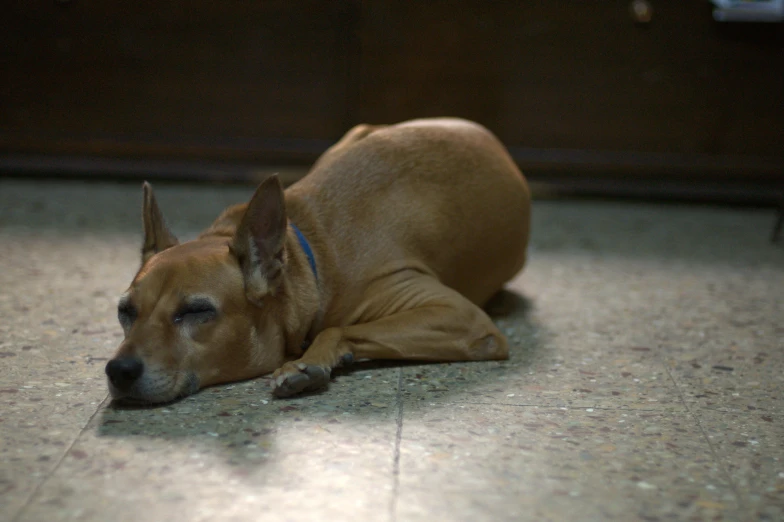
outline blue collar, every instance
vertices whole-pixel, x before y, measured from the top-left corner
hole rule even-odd
[[[318,276],[315,259],[314,255],[309,243],[298,227],[294,223],[290,222],[291,226],[294,231],[301,246],[301,247],[306,255],[310,266],[316,280],[318,282]]]

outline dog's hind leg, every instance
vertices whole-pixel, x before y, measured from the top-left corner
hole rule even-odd
[[[484,311],[455,291],[424,275],[416,286],[417,295],[411,300],[415,305],[375,320],[340,328],[329,328],[318,335],[311,346],[300,359],[287,363],[273,374],[274,395],[287,396],[303,391],[317,389],[327,384],[332,368],[355,359],[388,359],[443,362],[447,361],[496,360],[508,358],[508,343]]]

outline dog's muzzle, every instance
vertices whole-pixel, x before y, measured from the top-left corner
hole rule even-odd
[[[198,375],[191,371],[164,371],[147,366],[141,358],[129,356],[122,356],[109,361],[104,369],[108,379],[109,390],[114,400],[148,403],[157,403],[168,402],[195,393],[200,387]]]

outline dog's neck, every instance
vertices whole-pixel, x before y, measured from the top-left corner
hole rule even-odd
[[[317,283],[318,281],[318,272],[315,260],[315,257],[309,243],[298,227],[292,222],[288,223],[294,231],[297,238],[303,251],[307,257],[310,266]]]
[[[284,275],[284,286],[287,293],[287,316],[284,321],[286,325],[286,337],[287,353],[294,355],[300,355],[306,349],[312,339],[310,337],[314,324],[318,321],[322,310],[321,295],[316,260],[312,249],[306,237],[296,225],[290,220],[286,243],[287,257],[287,265]]]

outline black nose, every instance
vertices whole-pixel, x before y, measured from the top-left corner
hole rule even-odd
[[[139,358],[133,357],[120,357],[109,361],[106,366],[105,371],[110,381],[118,390],[125,391],[129,389],[133,384],[142,374],[144,370],[143,362]]]

